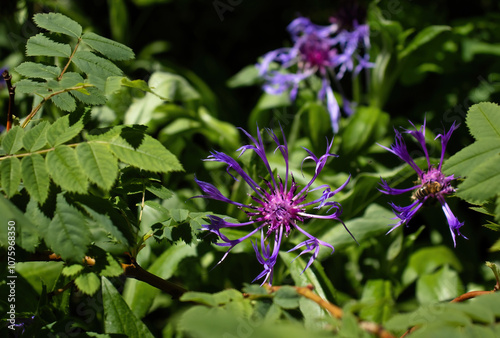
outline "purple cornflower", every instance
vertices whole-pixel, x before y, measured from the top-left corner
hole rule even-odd
[[[262,88],[269,94],[278,94],[290,89],[290,99],[295,101],[300,83],[307,78],[315,74],[319,75],[322,84],[318,94],[318,99],[322,101],[326,98],[327,109],[330,116],[333,132],[337,132],[339,127],[340,111],[339,106],[335,98],[331,84],[331,78],[339,85],[338,80],[342,79],[346,72],[351,72],[355,77],[362,69],[374,66],[369,61],[369,56],[367,52],[369,45],[369,29],[367,25],[359,25],[354,20],[352,30],[340,29],[338,23],[333,23],[327,26],[314,25],[308,18],[300,17],[291,22],[287,28],[294,44],[291,48],[279,48],[264,55],[262,62],[256,65],[259,71],[259,75],[263,77],[266,82]],[[344,96],[344,109],[349,115],[351,112],[349,103]],[[275,70],[270,66],[274,62],[281,64],[281,70]],[[366,53],[362,56],[357,53],[362,48]],[[291,70],[292,66],[296,66],[296,70]],[[357,59],[357,65],[355,65],[354,59]]]
[[[437,167],[430,163],[429,156],[425,141],[425,119],[420,131],[409,121],[415,130],[405,130],[404,132],[410,134],[420,143],[426,158],[428,165],[427,172],[420,169],[409,155],[407,148],[401,133],[395,129],[396,137],[395,143],[389,148],[379,145],[399,157],[413,168],[416,172],[418,176],[417,185],[406,189],[397,189],[391,188],[387,182],[382,179],[380,191],[385,194],[396,195],[408,192],[413,191],[412,199],[415,200],[409,206],[403,207],[390,203],[396,216],[394,219],[399,219],[399,222],[390,229],[388,233],[403,224],[408,223],[411,219],[427,200],[433,198],[437,199],[440,203],[447,219],[455,248],[456,246],[456,235],[461,236],[468,239],[458,231],[464,223],[459,221],[454,215],[445,200],[445,196],[454,193],[455,189],[451,186],[451,182],[455,179],[453,175],[445,176],[441,169],[447,144],[452,134],[459,126],[454,122],[448,132],[444,131],[435,137],[441,139],[441,144],[442,148],[440,161]]]
[[[331,199],[348,184],[350,177],[337,189],[333,191],[328,185],[322,185],[313,189],[311,187],[325,165],[329,157],[339,157],[329,152],[333,142],[328,143],[326,153],[319,158],[309,150],[304,148],[309,155],[302,161],[311,160],[315,162],[315,172],[311,180],[301,190],[289,170],[289,160],[288,147],[283,134],[283,144],[271,130],[267,130],[277,147],[283,157],[286,167],[284,181],[279,176],[275,177],[268,161],[259,129],[257,126],[257,140],[240,127],[253,144],[245,145],[239,148],[240,156],[247,150],[253,150],[261,159],[271,177],[271,181],[264,180],[265,184],[264,188],[259,186],[243,169],[236,160],[222,152],[213,151],[206,160],[220,162],[227,164],[227,172],[234,180],[238,179],[230,173],[230,169],[240,176],[250,187],[254,193],[250,196],[254,203],[246,204],[233,201],[225,197],[214,185],[195,179],[204,194],[196,197],[208,198],[225,202],[235,205],[244,210],[248,217],[248,221],[241,223],[231,223],[215,215],[209,215],[210,224],[204,226],[204,229],[216,234],[223,241],[217,245],[230,247],[217,265],[221,263],[235,246],[260,231],[260,245],[252,242],[258,261],[263,265],[264,269],[253,281],[263,279],[262,285],[268,281],[271,285],[273,276],[273,270],[277,260],[283,236],[287,237],[294,228],[308,238],[294,247],[290,251],[305,247],[299,256],[311,252],[312,254],[304,270],[308,268],[318,256],[320,245],[330,248],[333,253],[333,246],[311,235],[301,228],[298,224],[312,218],[336,220],[345,225],[340,218],[342,211],[341,205]],[[246,235],[237,239],[230,239],[222,233],[220,229],[250,226],[255,227]],[[321,196],[313,201],[305,202],[309,191],[323,189]],[[317,215],[309,213],[306,209],[312,206],[316,209],[327,208],[324,215]]]

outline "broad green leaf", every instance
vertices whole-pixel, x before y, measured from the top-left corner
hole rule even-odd
[[[64,111],[71,112],[73,112],[76,108],[76,103],[74,98],[67,92],[62,92],[64,93],[61,93],[51,97],[51,101],[60,109]]]
[[[500,154],[497,153],[487,161],[482,163],[477,164],[475,169],[469,175],[464,182],[459,185],[457,191],[456,195],[474,204],[480,204],[486,202],[486,200],[497,195],[499,191],[498,187],[500,187]]]
[[[88,179],[81,167],[79,165],[77,155],[74,149],[64,145],[59,145],[55,147],[54,151],[49,152],[46,157],[46,164],[49,172],[54,182],[66,190],[83,194],[87,193]]]
[[[20,74],[26,77],[32,78],[51,79],[57,78],[61,74],[61,69],[56,66],[50,66],[39,63],[29,62],[24,62],[14,69]]]
[[[366,149],[376,141],[378,136],[383,135],[387,129],[389,121],[389,115],[386,113],[375,107],[360,107],[352,117],[345,129],[342,130],[342,141],[341,146],[343,153],[347,155],[357,153],[361,150]]]
[[[24,148],[28,150],[29,152],[33,152],[38,150],[44,147],[47,143],[47,131],[50,126],[49,122],[43,121],[38,124],[26,132],[26,134],[23,139]]]
[[[451,157],[444,163],[443,168],[444,172],[448,175],[455,174],[455,176],[468,176],[483,164],[500,153],[500,138],[482,138],[472,144],[464,148]]]
[[[52,13],[43,13],[35,14],[33,18],[34,22],[40,27],[53,32],[60,33],[78,38],[79,38],[82,32],[82,27],[76,22],[63,14],[50,12]]]
[[[70,94],[85,104],[90,105],[102,105],[106,103],[108,99],[104,96],[102,91],[96,87],[89,87],[81,90],[71,90]]]
[[[451,249],[445,246],[433,246],[435,247],[424,248],[417,251],[411,255],[409,262],[403,273],[402,279],[403,285],[409,285],[420,276],[431,273],[438,268],[444,265],[448,265],[460,272],[462,268],[462,265]]]
[[[77,51],[72,59],[76,66],[85,73],[89,75],[93,75],[100,78],[106,78],[110,76],[121,76],[122,72],[115,64],[108,60],[103,58],[96,55],[91,52],[85,51]]]
[[[56,120],[50,127],[47,132],[47,140],[50,146],[54,147],[70,140],[77,136],[83,128],[84,126],[82,119],[78,120],[74,124],[70,125],[70,119],[68,114]]]
[[[449,269],[448,265],[446,265],[434,273],[421,276],[417,281],[416,286],[416,294],[418,301],[422,304],[432,304],[453,299],[463,293],[463,288],[462,283],[456,271]]]
[[[137,318],[128,306],[120,294],[106,277],[102,277],[102,294],[104,309],[104,331],[107,333],[123,334],[129,337],[153,338],[153,336],[149,330],[140,319]]]
[[[129,60],[134,58],[134,54],[132,50],[128,47],[122,44],[107,38],[103,37],[91,32],[83,34],[82,41],[88,45],[92,48],[111,60]]]
[[[186,79],[178,75],[166,72],[159,72],[159,71],[152,74],[148,82],[149,86],[153,91],[155,93],[166,100],[175,101],[181,101],[183,102],[200,99],[200,95],[189,83]]]
[[[293,309],[299,307],[299,301],[301,297],[293,287],[289,286],[282,286],[274,295],[273,302],[279,306],[284,309]]]
[[[88,228],[92,235],[92,238],[96,246],[100,247],[108,252],[117,252],[122,253],[127,250],[128,241],[117,226],[113,222],[112,218],[107,214],[102,214],[86,205],[81,206],[85,210],[89,217],[87,220]]]
[[[23,158],[21,162],[22,172],[22,176],[25,187],[30,195],[39,203],[43,205],[48,195],[50,182],[44,159],[40,154],[35,153]]]
[[[16,93],[32,94],[33,93],[46,93],[47,91],[46,87],[46,83],[43,83],[30,80],[26,79],[22,79],[16,83]]]
[[[118,174],[118,163],[115,156],[111,152],[109,146],[105,144],[96,142],[80,143],[76,149],[80,166],[92,182],[93,182],[106,191],[110,190]]]
[[[80,264],[74,264],[66,266],[62,269],[62,274],[65,276],[73,276],[79,274],[84,268],[84,266]]]
[[[196,256],[196,246],[184,244],[177,244],[164,251],[161,256],[157,258],[148,270],[150,272],[163,279],[168,279],[172,277],[177,270],[183,268],[179,266],[184,258]],[[123,293],[123,297],[130,306],[134,313],[140,318],[144,317],[148,312],[152,304],[154,299],[160,292],[160,290],[149,285],[132,279],[129,279],[126,284],[125,289]]]
[[[84,257],[87,251],[87,248],[91,243],[90,233],[87,227],[85,217],[74,207],[68,204],[63,194],[58,194],[56,208],[54,215],[44,239],[46,243],[55,253],[60,255],[65,260],[80,262]]]
[[[14,204],[3,196],[0,196],[0,220],[3,225],[0,229],[0,246],[5,249],[8,245],[8,232],[11,231],[8,226],[12,226],[16,232],[15,241],[18,246],[29,252],[34,252],[39,243],[39,231],[36,225],[31,220],[26,217],[22,211],[17,208]]]
[[[70,58],[71,52],[71,46],[67,44],[57,43],[47,37],[41,33],[40,33],[28,39],[26,46],[26,56],[45,56],[66,57]]]
[[[19,126],[14,126],[4,137],[2,141],[2,147],[6,154],[13,154],[20,150],[23,146],[23,140],[25,133],[24,129]]]
[[[60,88],[64,89],[77,86],[83,84],[84,80],[83,78],[80,74],[73,72],[66,72],[64,74],[59,82]]]
[[[451,30],[451,27],[442,25],[443,26],[435,25],[434,26],[430,26],[423,29],[417,34],[404,50],[399,53],[399,59],[403,59],[413,52],[419,49],[419,48],[427,43],[443,32]]]
[[[183,170],[181,165],[175,156],[163,146],[160,142],[148,135],[144,134],[136,129],[129,127],[115,128],[109,132],[96,138],[96,140],[102,140],[108,142],[112,151],[118,158],[121,161],[137,167],[143,169],[155,172],[166,172]]]
[[[93,295],[94,293],[98,291],[101,284],[100,278],[95,273],[91,272],[87,273],[83,273],[79,275],[78,276],[74,281],[79,290],[88,295]]]
[[[227,86],[230,88],[235,88],[243,86],[248,86],[255,85],[262,81],[257,68],[255,65],[249,65],[244,68],[230,78],[227,82]]]
[[[483,102],[472,106],[467,113],[466,122],[471,134],[478,140],[482,139],[491,138],[500,139],[500,106],[494,103],[488,102]]]
[[[392,284],[388,281],[382,280],[368,280],[364,286],[362,296],[360,301],[363,305],[360,312],[360,318],[364,320],[381,324],[388,320],[394,310],[394,301],[392,295]]]
[[[9,198],[16,194],[18,190],[21,179],[21,165],[19,159],[14,157],[7,157],[2,160],[0,165],[1,179],[2,188],[7,196]]]
[[[147,190],[152,193],[156,196],[161,199],[168,199],[172,197],[173,196],[173,192],[168,189],[161,184],[157,182],[152,182],[150,181],[146,186],[146,190]]]

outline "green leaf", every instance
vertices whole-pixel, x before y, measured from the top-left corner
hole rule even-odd
[[[185,257],[196,257],[196,245],[179,244],[171,247],[161,254],[148,269],[149,272],[163,279],[170,279],[180,267],[179,265]],[[124,288],[123,296],[126,301],[135,314],[140,318],[144,317],[148,312],[153,302],[154,298],[158,296],[160,292],[160,290],[150,285],[129,278]]]
[[[0,196],[0,220],[3,225],[0,229],[0,246],[5,249],[8,245],[9,226],[14,227],[16,232],[16,245],[29,252],[34,252],[39,243],[39,231],[37,227],[30,219],[26,217],[22,211],[18,209],[15,205],[3,196]]]
[[[61,89],[65,89],[77,86],[83,84],[84,80],[82,76],[80,74],[73,72],[67,72],[65,73],[64,73],[60,81],[59,80],[59,85]]]
[[[466,119],[466,123],[471,133],[477,140],[481,139],[492,138],[500,139],[500,106],[494,103],[484,102],[472,106],[468,111]]]
[[[41,33],[40,33],[28,39],[26,46],[26,56],[45,56],[66,57],[70,58],[71,54],[71,45],[67,44],[58,43],[51,40]]]
[[[38,202],[42,205],[48,197],[50,181],[49,179],[49,175],[46,168],[45,161],[40,154],[35,153],[30,155],[23,158],[21,162],[22,172],[22,176],[25,187],[30,195]]]
[[[73,276],[79,274],[84,268],[84,266],[80,264],[71,264],[73,265],[65,266],[62,270],[62,274],[65,276]]]
[[[227,86],[230,88],[235,88],[245,86],[250,86],[258,84],[262,80],[259,75],[259,71],[255,65],[249,65],[244,68],[230,78],[227,82]]]
[[[43,121],[38,124],[26,132],[26,134],[23,139],[23,144],[25,149],[29,152],[33,152],[38,150],[44,147],[47,143],[47,132],[50,125],[48,121]]]
[[[61,74],[61,69],[56,66],[52,66],[44,65],[40,63],[28,62],[24,62],[15,68],[18,73],[22,75],[30,78],[53,79],[57,78]],[[17,88],[17,83],[16,86]]]
[[[168,189],[161,184],[157,182],[149,182],[146,186],[146,190],[147,190],[152,193],[156,196],[161,199],[168,199],[172,197],[173,196],[173,192]]]
[[[59,145],[55,147],[54,151],[49,152],[46,157],[46,164],[53,181],[67,191],[75,192],[84,194],[87,193],[88,182],[87,177],[82,169],[78,164],[78,158],[74,149],[64,145]]]
[[[451,30],[451,27],[442,25],[436,25],[430,26],[425,28],[420,31],[408,45],[406,48],[399,53],[399,59],[403,59],[413,52],[417,50],[443,32]]]
[[[65,115],[54,122],[50,127],[47,132],[47,140],[50,146],[54,147],[70,140],[77,136],[83,128],[84,126],[82,119],[80,119],[74,123],[75,124],[70,125],[70,120],[69,115]]]
[[[96,87],[89,87],[82,90],[83,91],[77,90],[71,90],[70,94],[85,104],[90,105],[102,105],[106,103],[108,99],[104,96],[102,91]]]
[[[45,83],[38,82],[26,79],[24,79],[17,82],[15,87],[16,89],[16,93],[21,93],[28,94],[44,92],[45,94],[47,91],[45,84],[46,85]]]
[[[122,44],[107,38],[103,37],[91,32],[87,32],[82,37],[82,41],[92,48],[108,58],[112,60],[129,60],[134,58],[134,54],[132,50],[128,47]]]
[[[463,291],[462,283],[456,271],[449,269],[448,265],[446,265],[434,273],[421,276],[417,281],[416,288],[416,294],[418,301],[422,304],[432,304],[452,299],[460,295]]]
[[[299,307],[299,301],[301,297],[293,287],[289,286],[283,286],[274,294],[273,303],[274,303],[284,309],[293,309]]]
[[[480,204],[486,202],[486,200],[497,195],[500,184],[500,154],[497,154],[485,162],[477,164],[473,172],[471,172],[465,181],[459,185],[457,190],[456,195],[474,204]]]
[[[464,148],[451,157],[444,163],[443,168],[444,172],[448,175],[453,174],[463,176],[467,176],[483,164],[500,153],[500,138],[482,138],[472,144]]]
[[[76,103],[74,98],[67,92],[63,92],[54,96],[52,96],[50,100],[60,109],[64,111],[71,112],[73,112],[76,108]]]
[[[95,245],[109,252],[113,252],[118,251],[122,254],[127,249],[128,241],[119,228],[113,222],[113,218],[106,214],[100,213],[97,211],[86,205],[81,205],[88,215],[87,224],[92,236]]]
[[[118,174],[118,162],[111,152],[109,146],[105,144],[96,142],[80,143],[76,149],[80,166],[92,182],[93,182],[103,189],[109,191],[115,181]]]
[[[2,160],[0,166],[1,177],[1,181],[2,187],[6,194],[9,198],[16,194],[18,190],[21,179],[21,165],[19,159],[14,157],[7,157]]]
[[[169,151],[158,141],[150,136],[145,134],[141,131],[130,127],[117,127],[109,132],[94,139],[98,140],[107,141],[112,151],[118,159],[125,163],[135,166],[139,168],[155,172],[162,172],[166,173],[172,171],[179,171],[183,170],[181,165],[175,156]]]
[[[110,76],[121,76],[122,72],[115,64],[108,60],[98,56],[90,52],[86,51],[77,51],[72,59],[76,66],[82,70],[85,73],[89,75],[93,75],[99,78],[106,78]]]
[[[130,309],[122,297],[111,283],[106,277],[102,277],[102,294],[104,309],[104,329],[106,333],[124,334],[128,337],[136,337],[153,338],[153,336],[149,330],[142,321],[138,319]]]
[[[381,280],[368,280],[363,289],[363,293],[361,298],[361,302],[363,305],[360,312],[360,318],[364,320],[381,324],[387,321],[391,316],[394,309],[394,301],[392,295],[392,286],[389,281]]]
[[[46,243],[55,253],[60,255],[63,260],[79,262],[84,259],[87,249],[91,242],[90,233],[86,224],[85,217],[74,207],[68,204],[62,193],[57,196],[57,202],[55,212],[44,239]]]
[[[438,268],[444,265],[452,266],[456,271],[461,271],[462,267],[460,262],[452,250],[444,246],[433,246],[435,247],[424,248],[417,251],[411,255],[409,262],[403,273],[402,279],[403,285],[409,285],[420,276],[431,273]]]
[[[19,126],[14,126],[4,137],[2,141],[2,147],[6,154],[13,154],[20,150],[23,146],[23,138],[25,134],[24,129]]]
[[[75,284],[79,289],[81,291],[85,294],[90,295],[90,296],[94,294],[98,291],[101,284],[100,278],[95,273],[91,272],[89,273],[83,273],[81,274],[74,280]]]
[[[178,75],[166,72],[159,72],[159,71],[152,74],[149,80],[149,86],[153,91],[153,92],[166,100],[175,101],[180,101],[185,102],[200,99],[200,95],[189,83],[186,79]]]
[[[78,38],[79,38],[82,32],[82,27],[76,22],[63,14],[50,12],[52,13],[45,13],[35,14],[33,18],[34,22],[40,27],[52,32],[60,33]]]

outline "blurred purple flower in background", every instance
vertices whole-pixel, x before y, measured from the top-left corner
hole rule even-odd
[[[312,218],[336,220],[345,225],[340,218],[342,211],[341,205],[331,199],[348,184],[350,177],[337,189],[332,191],[329,185],[324,185],[311,189],[312,185],[324,167],[329,157],[339,156],[329,153],[332,143],[328,143],[326,153],[319,158],[310,151],[304,148],[309,155],[302,161],[311,160],[315,162],[315,173],[309,182],[301,190],[289,170],[289,157],[287,143],[283,135],[283,144],[271,130],[266,130],[278,147],[274,150],[279,150],[284,160],[286,168],[284,180],[274,175],[267,158],[259,128],[257,128],[257,140],[242,128],[242,130],[253,143],[239,148],[240,156],[247,150],[253,150],[260,157],[270,176],[271,182],[265,180],[265,188],[260,187],[243,169],[233,158],[221,152],[213,151],[206,160],[221,162],[227,164],[227,173],[236,180],[238,179],[230,173],[230,169],[240,176],[250,187],[254,193],[251,197],[255,204],[245,204],[233,201],[227,198],[212,184],[195,179],[204,194],[196,197],[208,198],[225,202],[235,205],[244,210],[248,217],[248,221],[241,223],[231,223],[215,215],[209,215],[210,224],[204,226],[204,229],[216,234],[223,242],[216,245],[230,247],[218,263],[219,265],[235,246],[260,231],[260,245],[252,242],[257,258],[264,269],[253,281],[263,279],[262,285],[267,282],[271,285],[273,277],[273,270],[277,260],[283,236],[287,237],[294,228],[308,238],[288,251],[293,251],[302,247],[306,248],[298,256],[311,252],[312,255],[303,271],[308,268],[318,256],[320,245],[330,248],[333,252],[334,248],[330,244],[320,240],[303,230],[298,224]],[[245,227],[254,226],[247,235],[237,239],[229,239],[220,230],[226,228]],[[306,202],[308,192],[323,189],[321,196],[314,200]],[[325,215],[317,215],[309,213],[305,210],[313,205],[316,210],[326,207]]]
[[[435,138],[441,138],[441,156],[440,161],[437,167],[430,163],[429,156],[425,141],[425,121],[419,131],[410,120],[410,123],[415,130],[405,130],[404,132],[410,134],[418,141],[424,152],[428,165],[427,172],[420,169],[409,155],[407,148],[401,133],[395,129],[396,137],[395,143],[389,148],[379,145],[399,157],[413,168],[416,172],[418,176],[417,185],[406,189],[397,189],[391,188],[387,182],[382,179],[380,191],[385,194],[392,195],[396,195],[408,192],[413,191],[412,199],[415,201],[407,207],[401,207],[390,202],[396,216],[394,219],[400,219],[388,233],[403,224],[407,224],[416,213],[424,204],[427,200],[432,198],[437,199],[440,203],[447,219],[455,248],[456,246],[456,236],[466,237],[460,233],[459,229],[464,223],[459,221],[454,215],[445,200],[445,196],[454,193],[455,189],[451,186],[451,182],[455,179],[454,175],[446,176],[441,170],[447,144],[452,134],[459,126],[454,122],[448,132],[444,131]]]
[[[294,44],[291,48],[279,48],[264,55],[262,61],[255,66],[259,69],[259,74],[266,82],[262,88],[269,94],[279,94],[290,89],[290,99],[295,101],[300,82],[316,74],[321,78],[321,88],[318,93],[318,99],[322,101],[326,100],[327,109],[330,116],[333,132],[338,132],[340,116],[340,109],[332,89],[332,80],[340,87],[339,80],[343,78],[347,71],[357,76],[361,70],[374,66],[369,61],[368,51],[369,47],[369,25],[359,25],[355,20],[349,29],[340,27],[333,18],[332,24],[325,26],[315,25],[308,18],[300,17],[291,22],[287,28]],[[348,114],[352,113],[349,102],[343,96],[343,103],[344,111]],[[277,70],[273,63],[278,63],[282,66]],[[360,51],[365,52],[361,57]]]

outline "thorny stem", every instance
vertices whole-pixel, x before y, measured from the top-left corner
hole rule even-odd
[[[7,116],[6,127],[6,131],[8,131],[11,129],[12,125],[13,116],[12,112],[14,105],[15,91],[15,87],[13,86],[12,85],[11,81],[12,77],[7,70],[3,70],[2,76],[6,82],[9,94],[9,102]]]
[[[65,92],[70,92],[68,91],[83,89],[88,87],[92,87],[95,85],[89,84],[84,84],[77,86],[63,89],[63,90],[58,91],[54,92],[49,95],[45,97],[43,97],[42,101],[34,108],[26,118],[20,127],[24,128],[36,114],[40,109],[44,103],[54,96],[61,94]]]
[[[78,38],[78,41],[72,53],[69,58],[67,63],[61,73],[58,78],[58,81],[60,81],[65,72],[69,66],[72,60],[72,59],[76,52],[81,41],[81,38]]]
[[[313,285],[309,285],[305,287],[294,287],[297,293],[315,302],[322,308],[328,311],[331,315],[333,317],[340,319],[343,317],[343,310],[339,307],[323,299],[318,295],[313,292]],[[368,322],[364,321],[360,321],[359,326],[364,330],[374,334],[381,338],[394,338],[394,336],[380,325],[376,323]],[[281,286],[267,286],[271,292],[276,292]]]

